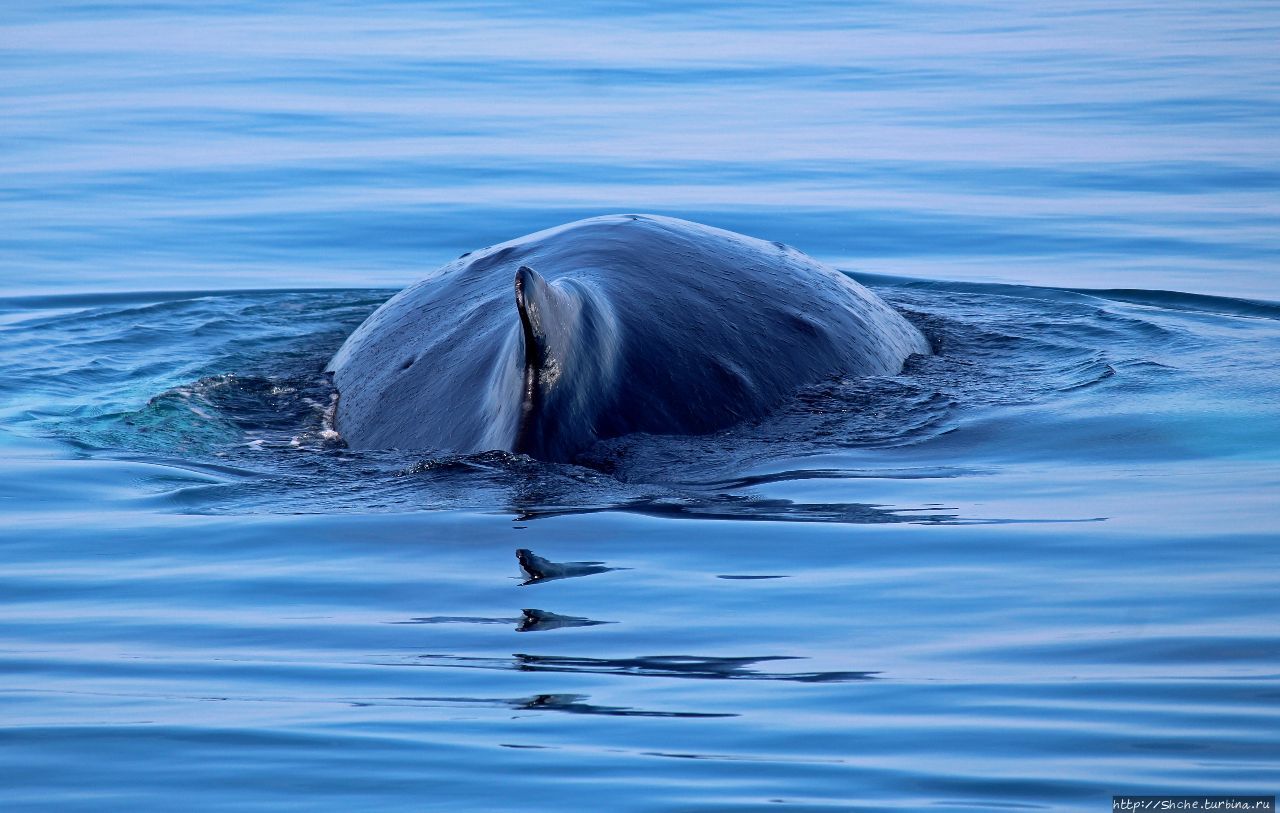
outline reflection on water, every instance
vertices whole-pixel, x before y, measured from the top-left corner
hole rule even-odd
[[[775,680],[808,683],[826,683],[871,679],[878,673],[870,671],[808,672],[767,672],[752,668],[756,663],[795,660],[793,656],[729,657],[661,656],[604,659],[594,658],[513,654],[510,659],[448,655],[421,655],[416,665],[433,666],[446,665],[452,668],[507,669],[525,672],[581,672],[612,675],[627,675],[649,677],[738,680]]]
[[[583,508],[524,510],[517,516],[521,521],[574,513],[609,511],[622,511],[652,516],[688,519],[723,519],[769,521],[834,522],[869,524],[902,522],[937,523],[957,520],[956,516],[945,509],[928,510],[847,503],[815,504],[795,503],[789,500],[770,499],[732,494],[719,494],[703,497],[679,496],[669,500],[638,499],[611,505]]]
[[[562,615],[547,611],[535,609],[523,609],[519,618],[456,617],[444,616],[422,617],[402,621],[388,622],[399,624],[497,624],[513,626],[517,632],[539,632],[565,628],[595,626],[612,622]]]
[[[618,717],[698,718],[732,717],[737,715],[707,713],[648,711],[591,704],[584,702],[588,699],[585,695],[567,694],[546,694],[508,700],[498,699],[418,697],[393,698],[393,700],[430,704],[448,704],[494,706],[506,706],[516,711],[552,711],[572,714],[603,715]],[[542,746],[502,744],[505,748],[538,748]]]
[[[597,561],[556,563],[539,556],[526,549],[517,549],[516,555],[519,566],[527,579],[522,584],[526,586],[552,580],[587,576],[617,570]]]

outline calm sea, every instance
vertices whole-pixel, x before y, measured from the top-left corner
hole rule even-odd
[[[353,2],[9,2],[0,7],[0,807],[5,810],[788,811],[875,810],[1110,810],[1112,793],[1277,793],[1280,768],[1280,6],[1270,2],[467,3]],[[826,382],[760,423],[701,438],[631,438],[610,449],[610,466],[554,466],[499,453],[444,458],[346,450],[324,439],[325,363],[349,332],[394,291],[460,253],[581,217],[628,210],[672,215],[787,243],[856,275],[918,323],[938,350],[889,379]],[[516,553],[554,577],[526,582]]]

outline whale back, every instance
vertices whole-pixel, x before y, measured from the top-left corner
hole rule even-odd
[[[701,434],[760,417],[802,387],[832,375],[895,375],[909,354],[929,352],[922,334],[882,300],[844,275],[788,247],[677,219],[619,214],[581,221],[465,255],[390,299],[351,335],[329,365],[340,395],[335,426],[352,447],[417,449],[457,452],[503,449],[552,460],[568,460],[597,440],[632,433]],[[539,321],[540,335],[529,333],[531,318]]]

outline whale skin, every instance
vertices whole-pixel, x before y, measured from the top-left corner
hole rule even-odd
[[[389,299],[349,336],[327,367],[338,393],[333,426],[351,448],[420,450],[462,454],[499,449],[550,461],[570,461],[600,440],[631,434],[706,434],[764,416],[802,388],[831,377],[896,375],[910,355],[931,352],[921,332],[870,290],[841,273],[788,246],[674,218],[650,215],[609,215],[570,223],[463,255]]]

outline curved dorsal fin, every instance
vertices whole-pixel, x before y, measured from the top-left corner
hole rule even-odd
[[[521,323],[524,352],[523,390],[513,451],[545,459],[566,460],[593,440],[598,414],[612,396],[619,345],[616,324],[606,300],[570,274],[550,282],[527,266],[521,266],[515,276],[515,299]]]
[[[561,356],[566,352],[575,308],[572,299],[528,266],[521,266],[515,276],[515,297],[522,327],[524,347],[524,367],[522,401],[515,445],[516,452],[538,453],[539,432],[535,426],[547,396],[563,372],[564,360]]]
[[[524,335],[526,373],[543,369],[551,362],[551,333],[557,332],[556,317],[559,295],[542,276],[527,266],[520,266],[515,277],[515,297]]]

